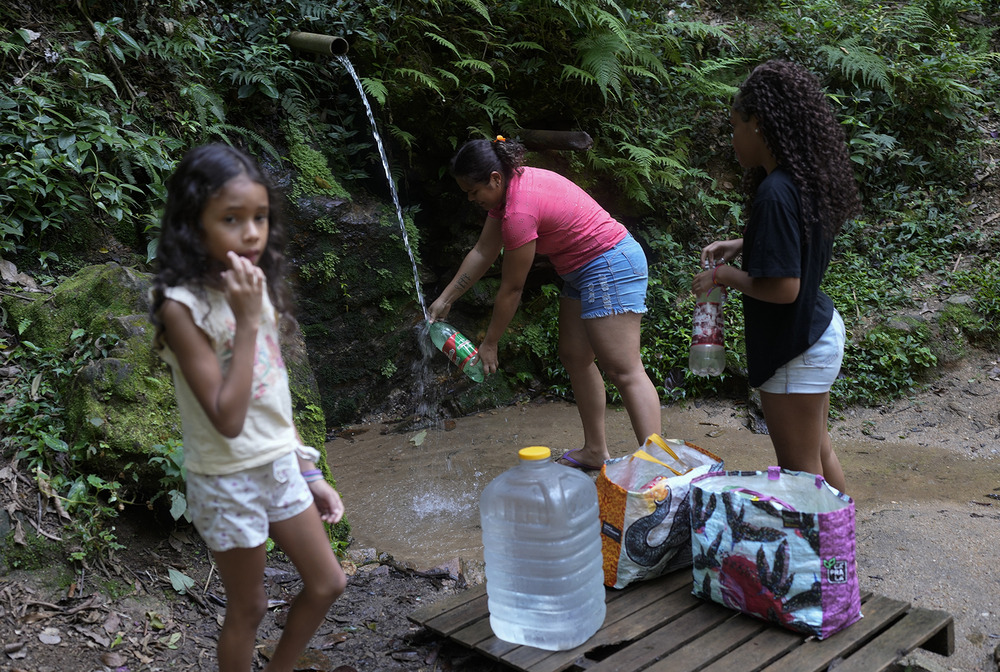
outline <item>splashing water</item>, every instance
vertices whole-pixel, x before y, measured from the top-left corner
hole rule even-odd
[[[373,112],[361,82],[350,60],[344,55],[336,55],[335,57],[344,67],[353,79],[365,108],[372,129],[372,133],[379,152],[395,208],[405,248],[410,259],[414,277],[414,284],[418,301],[426,322],[428,318],[427,310],[421,288],[418,270],[412,248],[410,244],[399,200],[395,183],[392,178],[388,159],[376,123]]]

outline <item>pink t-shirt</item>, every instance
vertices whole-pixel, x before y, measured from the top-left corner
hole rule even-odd
[[[627,230],[582,189],[568,179],[554,172],[525,166],[520,174],[515,173],[506,190],[506,206],[489,211],[489,216],[500,219],[504,249],[515,249],[535,239],[537,253],[548,256],[558,274],[563,275],[578,269],[613,247],[627,235]]]

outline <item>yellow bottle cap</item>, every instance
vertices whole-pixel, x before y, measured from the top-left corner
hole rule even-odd
[[[546,459],[551,456],[551,452],[548,447],[540,446],[532,446],[520,449],[518,454],[520,459],[533,461]]]

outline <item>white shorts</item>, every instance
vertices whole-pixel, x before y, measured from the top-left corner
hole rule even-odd
[[[313,502],[313,496],[301,474],[296,452],[290,453],[266,465],[226,475],[204,475],[187,472],[187,502],[195,527],[210,549],[217,552],[226,551],[236,548],[255,548],[265,543],[269,535],[269,524],[289,519],[305,511]]]
[[[846,335],[845,325],[839,313],[835,309],[830,324],[820,338],[808,350],[779,368],[774,375],[759,387],[760,391],[776,394],[818,394],[829,392],[839,373],[843,358]]]

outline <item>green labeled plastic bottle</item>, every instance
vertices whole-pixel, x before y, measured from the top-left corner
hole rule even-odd
[[[470,378],[477,382],[482,382],[485,377],[482,363],[478,355],[478,351],[472,342],[452,326],[444,322],[438,321],[429,324],[429,331],[432,342],[439,349]]]

